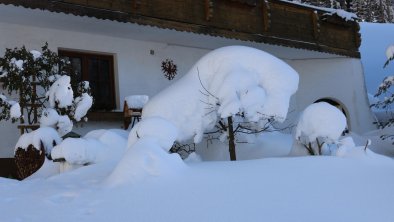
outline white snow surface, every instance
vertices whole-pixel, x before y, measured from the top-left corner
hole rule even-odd
[[[152,117],[147,119],[143,122],[138,122],[132,129],[129,135],[128,140],[128,147],[132,147],[139,139],[144,138],[153,138],[157,141],[159,146],[166,151],[169,151],[177,137],[179,133],[178,129],[172,123],[165,119],[160,117]]]
[[[306,142],[314,142],[319,136],[333,142],[337,141],[346,127],[346,118],[340,110],[333,106],[325,102],[320,102],[309,105],[302,113],[296,128],[295,139],[298,140],[306,140]]]
[[[210,221],[274,221],[278,222],[297,221],[318,221],[322,222],[345,221],[372,222],[370,221],[389,222],[394,220],[393,210],[394,196],[392,189],[394,182],[393,172],[394,168],[393,160],[379,156],[371,157],[367,155],[363,157],[314,157],[268,158],[242,161],[196,162],[181,165],[176,157],[172,159],[151,140],[142,139],[134,146],[135,150],[129,150],[121,163],[128,166],[120,167],[130,171],[113,171],[113,166],[102,164],[91,165],[47,178],[33,176],[29,180],[21,181],[0,178],[0,206],[2,210],[0,221],[14,222],[21,221],[40,222],[44,220],[61,222],[78,221],[92,222],[111,221],[187,221],[191,222]],[[171,162],[163,164],[168,168],[154,167],[163,165],[161,161]],[[133,175],[133,181],[121,177],[132,178],[128,175]],[[155,160],[160,156],[164,157],[159,161]]]
[[[73,91],[71,87],[70,81],[70,77],[65,75],[63,76],[62,76],[53,83],[50,88],[47,92],[46,95],[50,104],[50,107],[55,107],[56,102],[57,102],[59,107],[61,108],[65,108],[72,105],[73,99]]]
[[[145,104],[149,101],[149,96],[145,95],[131,95],[126,97],[125,96],[125,100],[129,108],[143,108]]]
[[[76,98],[75,101],[76,107],[74,115],[74,119],[77,121],[79,121],[86,115],[88,111],[91,107],[93,103],[93,99],[89,94],[85,93],[84,92],[81,96]]]
[[[230,46],[217,49],[204,56],[194,65],[186,75],[152,98],[144,107],[140,124],[144,124],[146,119],[154,117],[160,117],[172,123],[178,130],[177,141],[183,141],[193,137],[195,142],[200,142],[204,132],[214,126],[218,117],[224,118],[243,111],[248,119],[252,121],[272,116],[280,121],[285,119],[288,110],[290,97],[297,90],[299,78],[297,72],[284,62],[277,58],[265,52],[256,49],[243,46]]]
[[[89,133],[82,138],[67,138],[60,144],[53,148],[51,155],[53,159],[58,159],[63,158],[70,164],[80,165],[87,164],[91,164],[102,163],[108,161],[115,161],[120,159],[123,154],[126,147],[126,141],[127,135],[120,130],[96,130]]]
[[[44,150],[47,154],[50,153],[54,145],[59,144],[63,141],[62,140],[58,134],[53,128],[47,127],[40,127],[40,128],[36,130],[29,133],[26,133],[20,136],[15,146],[15,150],[18,148],[27,149],[28,145],[33,145],[36,149],[40,150],[41,144],[42,142]]]

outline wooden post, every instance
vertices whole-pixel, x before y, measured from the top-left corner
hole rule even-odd
[[[270,11],[269,13],[270,8],[268,0],[263,0],[262,2],[262,6],[263,22],[263,28],[264,32],[265,32],[269,31],[270,25]]]
[[[206,21],[210,21],[210,20],[213,16],[213,4],[212,0],[205,0],[205,17]]]
[[[313,31],[313,35],[315,40],[318,40],[319,38],[320,28],[319,19],[318,15],[316,11],[313,11],[312,13],[312,17]]]
[[[233,127],[233,121],[231,116],[229,117],[228,118],[228,126],[229,142],[229,146],[230,160],[235,162],[236,158],[235,141]]]

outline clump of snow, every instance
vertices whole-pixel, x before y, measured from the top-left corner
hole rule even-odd
[[[394,58],[394,45],[389,45],[391,46],[387,47],[386,51],[386,55],[387,59],[391,59]]]
[[[56,103],[59,108],[65,108],[72,105],[73,99],[73,91],[71,87],[70,81],[70,77],[65,75],[63,76],[62,76],[53,83],[48,91],[47,90],[46,97],[47,97],[51,107],[55,107]]]
[[[53,148],[51,155],[53,159],[57,159],[64,158],[69,164],[76,165],[92,164],[101,163],[108,161],[115,161],[120,159],[124,152],[126,148],[127,138],[124,132],[123,133],[119,130],[96,130],[90,132],[82,138],[69,138],[65,139],[62,143]]]
[[[107,182],[109,186],[115,186],[131,184],[158,177],[166,177],[166,178],[177,175],[179,171],[185,169],[186,166],[178,154],[169,154],[161,148],[162,147],[155,137],[145,137],[139,139],[126,153],[111,175],[108,177]]]
[[[24,61],[22,60],[18,60],[15,58],[11,58],[10,63],[12,65],[18,69],[21,70],[23,70]]]
[[[40,122],[40,127],[51,127],[57,130],[60,136],[63,136],[72,131],[73,125],[72,121],[70,119],[67,115],[62,115],[62,116],[57,113],[57,111],[51,108],[47,108],[45,109],[44,109],[41,115]]]
[[[9,100],[7,98],[4,94],[0,94],[0,102],[7,104],[10,106],[10,116],[12,119],[16,119],[21,117],[22,116],[20,104],[19,103],[15,101]]]
[[[60,135],[63,136],[72,131],[73,125],[73,123],[67,115],[66,115],[59,116],[59,117],[57,125],[57,130]]]
[[[280,121],[284,120],[288,110],[290,97],[297,90],[299,78],[297,72],[284,62],[269,54],[260,50],[243,46],[230,46],[214,50],[206,55],[197,62],[187,74],[154,97],[144,106],[141,125],[149,118],[160,117],[172,123],[178,130],[177,141],[183,141],[193,137],[196,143],[201,141],[205,131],[214,127],[218,117],[225,118],[240,112],[244,112],[249,120],[256,120],[264,118],[274,118]]]
[[[42,53],[36,50],[31,50],[30,52],[32,55],[34,60],[36,60],[42,56]]]
[[[313,142],[320,137],[332,142],[337,141],[346,127],[346,118],[340,110],[333,106],[325,102],[321,102],[312,104],[305,109],[302,113],[296,128],[295,138],[298,140],[307,142]]]
[[[145,95],[132,95],[125,97],[125,100],[129,108],[143,108],[146,103],[148,102],[149,98],[149,96]]]
[[[42,112],[40,120],[40,127],[46,127],[44,126],[55,128],[57,127],[57,124],[59,120],[59,115],[56,110],[55,110],[51,108],[47,108],[42,111]]]
[[[8,101],[11,106],[10,111],[10,117],[14,119],[20,118],[22,116],[21,111],[21,109],[20,104],[14,101]]]
[[[355,21],[359,18],[358,17],[356,14],[349,12],[346,11],[342,9],[332,9],[332,11],[328,13],[324,14],[331,15],[336,15],[343,19],[347,21]]]
[[[40,128],[32,132],[23,134],[18,140],[15,146],[15,152],[17,148],[27,149],[28,145],[33,145],[36,149],[40,150],[42,144],[44,149],[45,149],[46,154],[50,154],[52,149],[56,144],[60,144],[62,140],[54,129],[49,127],[40,127]]]
[[[152,117],[147,119],[143,122],[138,122],[132,129],[129,135],[128,142],[128,147],[132,147],[139,139],[144,138],[155,138],[162,149],[169,151],[177,137],[179,132],[176,127],[169,121],[163,118],[159,117]]]
[[[93,103],[93,98],[87,93],[83,93],[81,96],[76,98],[74,102],[76,105],[75,113],[74,114],[74,118],[76,121],[80,121],[87,113],[88,111],[91,107]]]
[[[4,67],[0,66],[0,78],[7,76],[8,72],[3,70],[3,68]]]

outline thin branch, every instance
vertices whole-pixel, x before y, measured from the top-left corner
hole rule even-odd
[[[215,98],[219,101],[219,98],[214,95],[207,90],[204,86],[200,77],[199,70],[197,66],[197,72],[199,81],[204,90],[210,95]]]

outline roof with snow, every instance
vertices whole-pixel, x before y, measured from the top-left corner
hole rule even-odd
[[[47,10],[53,12],[58,12],[80,16],[94,17],[99,19],[130,23],[201,34],[283,46],[360,58],[359,48],[361,40],[359,32],[359,25],[352,16],[343,12],[333,12],[332,10],[292,3],[287,1],[271,0],[230,0],[216,1],[208,0],[200,1],[190,0],[178,1],[156,0],[132,0],[128,1],[120,0],[62,0],[0,0],[0,4],[22,6],[27,8]]]

